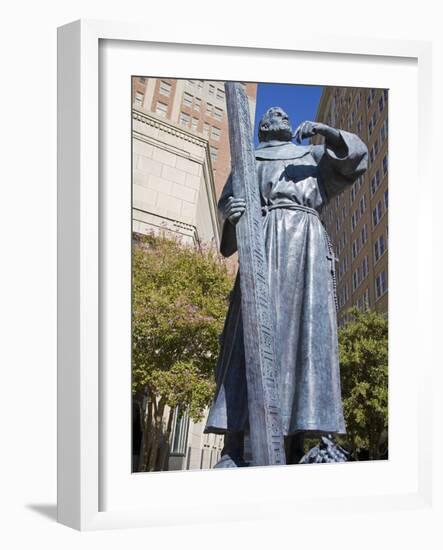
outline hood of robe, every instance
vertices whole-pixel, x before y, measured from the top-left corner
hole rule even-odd
[[[259,160],[290,160],[302,157],[310,153],[312,149],[312,145],[303,146],[293,144],[295,143],[284,141],[270,141],[268,142],[262,142],[256,147],[255,154],[255,158]]]

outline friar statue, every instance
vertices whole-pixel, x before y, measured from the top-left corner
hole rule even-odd
[[[323,438],[346,433],[342,405],[339,366],[335,286],[335,256],[328,236],[320,218],[322,208],[356,180],[367,169],[367,147],[357,135],[321,123],[305,121],[293,133],[288,116],[279,106],[269,109],[261,119],[258,132],[259,144],[255,151],[256,165],[262,210],[271,307],[275,325],[275,357],[277,385],[280,401],[287,464],[299,462],[304,453],[299,453],[302,437]],[[239,275],[237,275],[221,340],[221,347],[216,370],[216,393],[208,416],[205,433],[225,434],[225,442],[221,460],[216,467],[244,466],[244,441],[248,431],[248,400],[246,382]],[[221,253],[227,258],[236,252],[236,224],[245,211],[245,200],[233,196],[232,183],[229,177],[217,206],[223,222]],[[323,136],[324,144],[300,146],[302,140],[316,135]],[[340,459],[340,451],[332,449],[331,453]]]

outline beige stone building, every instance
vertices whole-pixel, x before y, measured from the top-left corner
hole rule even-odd
[[[153,231],[168,233],[172,236],[178,236],[188,243],[211,243],[219,250],[220,230],[216,207],[218,197],[230,170],[229,139],[223,83],[189,80],[158,79],[135,77],[133,81],[132,110],[133,187],[132,214],[133,232],[143,234]],[[210,468],[219,460],[224,437],[213,434],[203,434],[205,419],[198,423],[193,423],[186,414],[182,415],[175,414],[171,437],[170,470]],[[246,84],[246,89],[250,102],[251,117],[254,118],[256,85]],[[138,427],[134,425],[135,441]],[[135,444],[133,459],[137,460]]]
[[[219,196],[230,170],[230,160],[228,128],[224,87],[224,82],[217,81],[190,80],[161,78],[133,77],[133,107],[146,113],[152,113],[176,126],[189,130],[193,134],[200,136],[208,141],[217,197]],[[252,121],[254,121],[256,99],[257,83],[245,83],[245,90],[248,97]]]
[[[369,152],[369,166],[367,172],[356,181],[353,186],[334,199],[322,212],[322,219],[328,231],[339,259],[337,267],[337,294],[339,309],[338,316],[339,326],[347,321],[346,310],[355,305],[361,309],[369,308],[384,313],[388,313],[388,112],[388,90],[338,87],[326,87],[321,98],[316,119],[337,128],[355,132],[367,144]]]

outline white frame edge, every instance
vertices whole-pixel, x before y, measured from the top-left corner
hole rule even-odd
[[[185,30],[175,28],[171,31],[130,23],[91,21],[87,20],[70,23],[58,29],[58,411],[58,522],[79,530],[153,525],[143,511],[100,512],[99,507],[99,304],[99,227],[98,223],[99,201],[98,51],[100,39],[190,44]],[[421,135],[425,135],[432,124],[431,102],[432,46],[430,42],[369,39],[365,38],[298,36],[296,45],[291,38],[276,36],[253,42],[243,38],[216,37],[212,28],[209,38],[192,44],[245,48],[259,48],[416,58],[418,64],[419,76],[419,126]],[[432,494],[431,442],[432,418],[432,404],[429,398],[429,386],[420,388],[420,443],[419,492],[397,503],[405,509],[419,502],[430,505]],[[430,181],[430,153],[426,144],[420,142],[420,181]]]

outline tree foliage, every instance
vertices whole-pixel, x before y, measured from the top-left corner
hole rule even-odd
[[[191,418],[196,421],[201,419],[205,407],[210,404],[214,390],[214,369],[218,351],[219,340],[228,304],[227,300],[232,281],[222,260],[210,249],[183,245],[179,241],[160,236],[148,235],[138,239],[134,245],[133,254],[132,388],[134,399],[139,403],[143,434],[139,470],[145,471],[164,468],[172,420],[171,412],[177,407],[188,412]],[[165,423],[165,412],[169,410],[169,416]]]
[[[339,341],[343,405],[347,431],[347,440],[350,445],[354,458],[358,458],[359,453],[363,449],[367,451],[370,459],[380,459],[383,451],[383,439],[386,438],[388,423],[388,322],[385,316],[373,311],[360,312],[356,307],[347,312],[351,317],[351,321],[342,327],[339,332]]]

